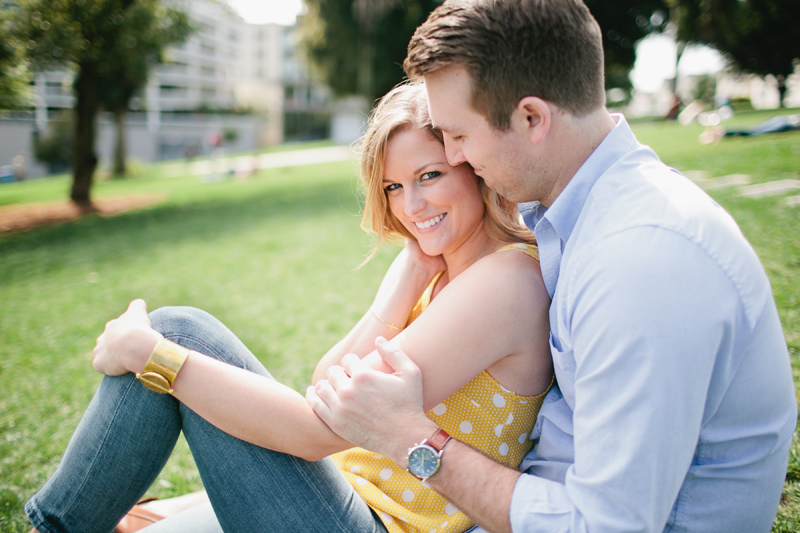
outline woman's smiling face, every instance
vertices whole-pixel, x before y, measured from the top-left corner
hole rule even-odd
[[[390,209],[394,215],[418,241],[423,251],[429,255],[452,254],[471,237],[483,231],[483,222],[485,207],[479,190],[478,179],[467,164],[454,167],[448,166],[443,145],[424,130],[417,128],[408,128],[393,135],[388,144],[385,157],[383,187],[386,192]]]

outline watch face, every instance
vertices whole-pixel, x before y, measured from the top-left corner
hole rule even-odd
[[[421,478],[427,478],[431,476],[438,470],[440,463],[439,455],[432,447],[425,445],[420,445],[412,450],[408,457],[408,468],[411,473]]]

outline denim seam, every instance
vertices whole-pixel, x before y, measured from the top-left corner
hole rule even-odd
[[[336,523],[340,530],[346,532],[350,531],[339,519],[340,513],[335,512],[335,509],[329,506],[327,501],[317,487],[316,483],[313,482],[306,473],[305,469],[300,467],[300,465],[296,463],[303,460],[295,456],[289,455],[297,466],[297,469],[303,477],[308,487],[317,495],[319,502],[321,502],[328,511],[330,515],[334,518]],[[353,491],[354,495],[360,498],[362,497]]]
[[[122,399],[117,404],[116,408],[113,414],[110,422],[106,427],[101,441],[95,453],[90,462],[87,472],[91,472],[96,464],[97,459],[106,443],[107,442],[111,427],[118,416],[125,399],[134,383],[132,379],[120,397]],[[66,510],[70,508],[80,492],[87,482],[90,477],[85,475],[82,480],[80,486],[72,492],[72,496],[65,508]]]
[[[289,456],[297,466],[296,470],[300,472],[305,481],[306,485],[317,495],[317,498],[327,510],[340,530],[345,532],[349,530],[339,518],[340,513],[335,512],[335,509],[328,505],[327,501],[303,468],[299,468],[298,461],[303,460],[289,454]],[[212,356],[212,354],[219,356],[220,354],[202,340],[192,335],[188,335],[182,332],[166,333],[162,333],[163,337],[174,342],[181,340],[190,340],[203,348],[203,355]],[[218,356],[213,358],[220,360]],[[241,362],[246,365],[246,361]],[[361,497],[354,493],[359,498]],[[243,367],[246,371],[248,369]]]

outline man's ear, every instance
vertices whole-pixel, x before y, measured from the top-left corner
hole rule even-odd
[[[521,98],[516,107],[512,119],[517,127],[526,130],[532,144],[539,144],[545,138],[551,127],[552,123],[552,111],[547,102],[540,98],[532,96]]]

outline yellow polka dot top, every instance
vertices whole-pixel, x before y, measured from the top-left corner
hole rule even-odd
[[[516,468],[533,444],[529,437],[546,392],[533,396],[520,396],[502,386],[484,371],[426,414],[453,437],[469,445],[508,467]],[[361,448],[355,448],[332,455],[334,461],[355,490],[381,518],[390,533],[405,532],[432,533],[463,532],[474,525],[472,521],[427,484],[422,482],[390,459]],[[411,314],[407,325],[414,321],[430,302],[432,292],[439,275],[437,275],[420,298]],[[513,244],[499,250],[518,250],[538,260],[538,249],[533,245]]]

